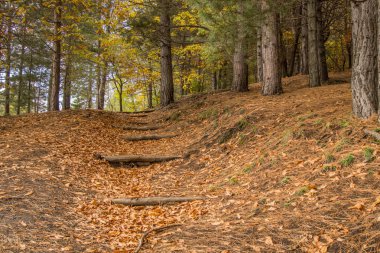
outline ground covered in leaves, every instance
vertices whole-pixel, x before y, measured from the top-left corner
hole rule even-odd
[[[273,97],[261,97],[259,84],[252,85],[250,92],[242,94],[223,92],[188,97],[170,107],[151,113],[138,115],[92,111],[76,111],[23,116],[0,119],[0,252],[134,252],[143,233],[150,229],[175,224],[181,225],[149,234],[140,252],[380,252],[380,166],[379,143],[362,132],[365,128],[376,130],[379,126],[374,119],[363,121],[351,117],[351,98],[349,84],[349,73],[332,74],[332,82],[320,88],[308,89],[306,76],[297,76],[284,80],[285,95]],[[183,159],[138,168],[116,167],[96,158],[95,154],[113,155],[124,154],[184,155]],[[153,207],[129,207],[110,204],[110,199],[122,197],[144,197],[149,196],[206,196],[207,200]],[[176,138],[151,141],[132,142],[124,140],[124,136],[135,136],[145,134],[138,131],[125,131],[122,126],[154,125],[162,128],[147,133],[179,134]]]

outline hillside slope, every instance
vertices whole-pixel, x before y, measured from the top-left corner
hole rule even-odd
[[[127,114],[92,111],[52,113],[1,119],[0,156],[0,169],[5,176],[0,179],[1,220],[0,225],[0,249],[33,252],[59,251],[76,252],[134,252],[142,233],[152,228],[173,224],[183,224],[179,227],[149,235],[140,252],[380,252],[380,172],[379,143],[364,134],[363,129],[378,129],[375,119],[363,121],[351,117],[351,96],[348,82],[350,73],[332,74],[331,85],[308,89],[306,75],[284,79],[284,95],[273,97],[259,96],[259,85],[254,84],[248,93],[221,92],[188,97],[170,107],[139,117]],[[95,153],[109,154],[166,154],[185,155],[184,159],[137,168],[112,167],[107,162],[95,159]],[[208,200],[158,207],[129,207],[112,205],[109,200],[116,197],[142,197],[147,196],[207,196]],[[132,142],[123,140],[122,136],[135,136],[145,134],[138,131],[124,131],[121,126],[145,124],[162,126],[161,129],[148,132],[178,134],[175,138],[152,141]]]

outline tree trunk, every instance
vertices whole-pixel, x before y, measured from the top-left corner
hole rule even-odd
[[[17,98],[17,105],[16,114],[19,115],[20,115],[22,102],[22,95],[24,91],[23,89],[24,89],[23,70],[24,66],[25,50],[25,46],[23,42],[20,43],[22,43],[21,50],[20,60],[19,71],[19,82]]]
[[[31,49],[30,51],[30,57],[28,79],[28,96],[27,109],[27,113],[31,113],[32,94],[32,85],[33,63],[33,53]]]
[[[63,90],[64,88],[63,101],[63,109],[66,110],[70,110],[71,106],[71,87],[72,83],[71,78],[71,67],[72,69],[71,63],[72,65],[71,58],[71,54],[70,50],[68,50],[66,58],[66,64],[64,81],[64,85]]]
[[[160,98],[160,102],[161,106],[166,106],[174,102],[174,94],[173,71],[172,61],[171,42],[171,21],[170,12],[171,0],[159,0],[160,15],[161,47],[161,77]]]
[[[299,46],[299,41],[301,33],[301,21],[302,19],[298,16],[302,16],[302,5],[299,6],[298,5],[295,11],[295,21],[293,21],[293,22],[294,42],[292,51],[292,55],[290,61],[290,68],[289,72],[290,76],[293,76],[295,73],[295,68],[297,53]]]
[[[52,74],[53,76],[52,81],[51,94],[50,98],[51,100],[49,109],[52,111],[59,111],[59,99],[60,85],[61,63],[61,34],[62,36],[61,28],[62,24],[61,20],[62,16],[62,0],[57,0],[54,10],[54,21],[55,25],[54,30],[54,39],[53,66]]]
[[[352,2],[352,13],[353,25],[352,29],[353,45],[353,58],[352,79],[351,83],[353,100],[353,114],[360,118],[367,118],[376,113],[378,108],[378,80],[377,76],[378,72],[377,67],[377,40],[376,36],[377,32],[377,0],[368,0],[361,3]]]
[[[90,64],[89,69],[90,72],[89,73],[88,83],[87,90],[87,108],[90,109],[92,108],[92,93],[94,76],[93,73],[93,66],[94,65]]]
[[[320,67],[319,68],[320,72],[320,76],[321,82],[327,82],[329,78],[328,73],[328,69],[326,57],[326,52],[325,43],[327,40],[328,35],[326,33],[325,29],[329,29],[324,26],[323,22],[322,4],[321,0],[317,0],[317,27],[318,41],[319,63]]]
[[[282,70],[281,73],[281,77],[285,77],[289,76],[288,70],[287,53],[287,52],[283,39],[282,27],[281,29],[279,18],[278,20],[279,26],[278,30],[279,42],[279,49],[280,65]]]
[[[281,79],[281,72],[279,54],[279,20],[278,14],[272,11],[269,11],[262,27],[262,36],[263,65],[263,78],[262,95],[274,95],[283,93]],[[263,10],[268,10],[268,6],[267,3],[263,2]]]
[[[237,34],[235,44],[235,49],[233,63],[233,78],[232,87],[231,87],[233,91],[243,92],[248,91],[248,85],[247,76],[248,74],[246,66],[247,49],[247,45],[245,28],[243,16],[244,14],[244,8],[243,1],[239,0],[238,3],[237,26]]]
[[[105,104],[105,89],[107,81],[108,67],[108,63],[105,61],[104,60],[101,73],[100,84],[98,92],[98,104],[97,106],[99,110],[104,110]]]
[[[309,74],[309,64],[308,53],[309,49],[308,42],[308,16],[307,1],[309,0],[303,0],[302,3],[302,10],[301,39],[301,70],[300,68],[301,73],[306,75]]]
[[[309,48],[308,52],[309,64],[309,81],[310,87],[316,87],[321,85],[320,71],[319,66],[320,68],[319,53],[319,45],[317,23],[317,0],[308,0],[308,44]]]
[[[259,29],[257,29],[257,39],[256,46],[257,54],[257,58],[256,67],[257,65],[256,71],[257,69],[256,77],[256,81],[258,82],[262,82],[263,80],[263,68],[262,49],[262,31],[259,27]]]
[[[12,26],[11,9],[10,0],[8,3],[8,8],[9,14],[8,12],[7,32],[6,51],[6,55],[5,86],[5,110],[4,115],[10,115],[10,97],[11,81],[10,77],[11,73],[11,59],[12,43],[11,45],[12,37]]]

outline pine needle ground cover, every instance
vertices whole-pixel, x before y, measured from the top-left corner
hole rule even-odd
[[[150,113],[145,117],[132,117],[128,114],[93,111],[74,111],[2,118],[0,122],[0,252],[134,252],[143,233],[153,228],[181,224],[164,231],[147,235],[140,251],[145,252],[380,252],[380,173],[379,142],[364,133],[364,129],[377,130],[376,119],[361,121],[351,117],[351,97],[348,80],[349,72],[331,75],[336,84],[309,89],[306,75],[284,79],[284,95],[272,97],[260,97],[258,84],[251,85],[250,92],[242,94],[223,92],[188,97],[165,109]],[[129,166],[114,166],[93,156],[98,153],[109,155],[179,155],[182,159],[139,167]],[[156,196],[203,196],[208,199],[162,206],[132,207],[111,204],[111,199],[122,197],[151,197]],[[177,135],[169,139],[133,141],[125,140],[125,136],[141,136],[141,131],[123,130],[123,126],[138,125],[143,122],[164,127],[146,133]]]

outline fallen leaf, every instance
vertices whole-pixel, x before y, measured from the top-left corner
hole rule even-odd
[[[268,236],[268,237],[265,238],[265,244],[269,245],[273,245],[273,243],[272,238]]]
[[[366,210],[365,209],[365,204],[360,202],[349,208],[350,209],[356,209],[362,211]]]

